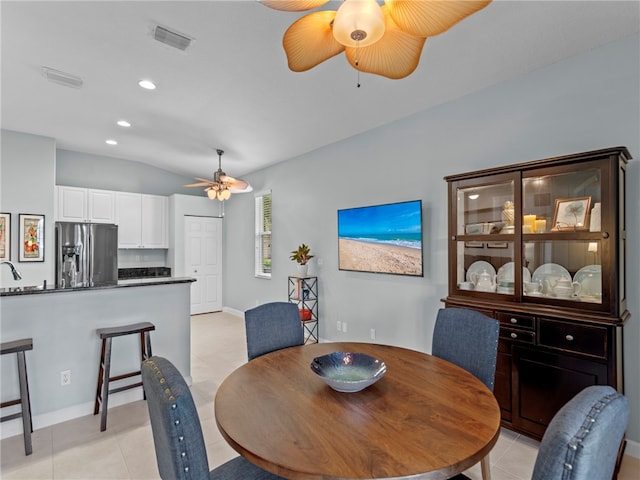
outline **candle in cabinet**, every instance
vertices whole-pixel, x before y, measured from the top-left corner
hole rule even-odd
[[[535,231],[535,229],[536,215],[524,215],[524,225],[528,225],[530,227],[530,231]]]
[[[538,233],[545,233],[546,231],[546,222],[545,218],[540,220],[535,220],[535,232]]]

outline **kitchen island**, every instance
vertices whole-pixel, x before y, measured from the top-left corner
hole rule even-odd
[[[33,348],[26,355],[34,430],[84,415],[92,414],[96,391],[101,342],[95,329],[149,321],[157,327],[151,334],[152,351],[171,360],[190,383],[190,286],[195,279],[158,277],[141,279],[121,280],[118,285],[64,289],[47,286],[0,288],[0,341],[4,342],[22,338],[33,338]],[[139,337],[132,335],[114,339],[112,354],[112,376],[139,368],[140,360]],[[2,401],[19,396],[15,355],[0,356],[0,366],[2,377]],[[142,388],[111,395],[108,402],[111,407],[142,398]],[[21,424],[19,420],[3,423],[2,438],[21,433]],[[71,384],[61,386],[61,372],[70,371]]]

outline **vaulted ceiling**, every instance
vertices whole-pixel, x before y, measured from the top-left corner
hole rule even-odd
[[[640,31],[640,3],[636,1],[496,1],[441,35],[427,39],[418,68],[411,76],[398,81],[362,73],[359,79],[342,54],[305,73],[290,72],[281,43],[283,33],[294,20],[304,14],[274,11],[255,1],[1,1],[1,128],[56,138],[59,148],[134,160],[187,176],[210,177],[217,166],[216,148],[225,149],[224,168],[231,175],[238,176],[302,154],[512,78]],[[155,25],[167,27],[194,39],[185,53],[155,41],[152,34]],[[82,77],[83,85],[77,89],[49,82],[41,75],[43,66]],[[158,84],[155,91],[143,91],[136,82],[147,78]],[[126,119],[133,125],[127,129],[115,125],[117,120]],[[106,139],[117,139],[117,146],[106,145]],[[336,10],[340,2],[331,2],[327,7]]]

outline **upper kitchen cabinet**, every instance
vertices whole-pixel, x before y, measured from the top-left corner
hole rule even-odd
[[[69,222],[116,223],[115,206],[115,192],[111,191],[64,186],[56,186],[57,196],[56,221]]]
[[[119,227],[118,240],[118,247],[123,249],[138,248],[152,249],[157,248],[168,248],[168,198],[163,196],[141,194],[121,192],[116,192],[116,200],[117,222]]]

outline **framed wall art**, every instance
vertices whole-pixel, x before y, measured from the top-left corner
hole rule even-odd
[[[11,260],[11,213],[0,213],[0,261],[7,261]]]
[[[418,276],[423,276],[422,213],[422,200],[411,201],[338,210],[338,250],[339,270]]]
[[[19,262],[44,262],[44,247],[45,219],[45,215],[19,214]]]
[[[589,212],[591,197],[578,197],[574,198],[557,199],[552,225],[552,231],[563,231],[588,230],[588,226],[587,217]]]

